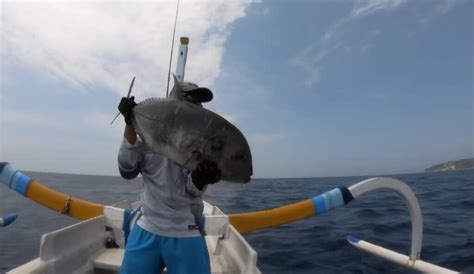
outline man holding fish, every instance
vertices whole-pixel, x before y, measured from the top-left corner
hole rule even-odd
[[[124,259],[122,265],[121,273],[160,273],[166,266],[168,273],[211,273],[208,251],[203,235],[203,205],[202,196],[208,184],[217,183],[221,178],[221,170],[215,161],[202,157],[196,167],[190,171],[185,165],[177,163],[165,155],[169,155],[165,145],[161,145],[155,150],[156,143],[154,139],[147,142],[143,127],[139,129],[135,127],[141,125],[138,119],[140,112],[134,110],[137,105],[132,97],[123,97],[118,107],[125,119],[126,124],[124,134],[118,157],[119,168],[121,176],[126,179],[133,179],[142,174],[144,189],[141,195],[141,199],[143,203],[143,214],[136,223],[128,239]],[[202,103],[212,101],[213,93],[208,89],[186,82],[178,83],[176,81],[170,97],[182,98],[182,105],[193,108],[197,107],[202,108]],[[167,121],[166,127],[161,127],[161,132],[154,133],[165,135],[169,133],[168,127],[181,127],[172,119]],[[150,114],[146,113],[145,117],[154,121]],[[178,110],[172,115],[180,115]]]

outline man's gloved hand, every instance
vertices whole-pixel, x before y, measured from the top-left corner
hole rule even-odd
[[[123,116],[124,116],[125,122],[127,125],[131,125],[132,124],[131,117],[133,107],[134,107],[137,105],[134,100],[134,96],[133,96],[129,98],[123,96],[118,106],[118,109]]]
[[[221,171],[215,162],[209,161],[210,160],[206,160],[202,162],[197,166],[197,167],[191,174],[192,180],[195,185],[199,190],[203,189],[205,185],[217,183],[221,178]]]

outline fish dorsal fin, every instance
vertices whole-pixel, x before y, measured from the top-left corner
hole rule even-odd
[[[148,98],[138,103],[138,105],[144,105],[154,103],[159,101],[163,99],[161,99],[156,97],[152,97]]]
[[[182,92],[182,87],[180,82],[177,78],[175,74],[173,74],[174,82],[174,86],[171,92],[169,97],[173,99],[180,100],[180,101],[184,100],[184,98]]]

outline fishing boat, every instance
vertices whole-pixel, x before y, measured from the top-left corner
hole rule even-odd
[[[365,194],[377,190],[394,191],[403,199],[410,212],[412,227],[410,255],[406,255],[368,242],[351,235],[347,236],[348,243],[359,249],[410,269],[431,273],[456,273],[458,272],[420,260],[422,243],[423,227],[421,208],[413,191],[404,182],[391,178],[372,178],[347,187],[342,186],[303,201],[276,208],[247,213],[227,215],[214,205],[204,202],[204,212],[205,224],[204,231],[210,259],[212,273],[237,273],[254,274],[261,273],[257,266],[257,253],[246,241],[242,234],[254,231],[276,227],[314,216],[344,205]],[[53,210],[81,220],[77,223],[42,235],[41,240],[39,257],[8,272],[12,274],[23,273],[46,273],[50,274],[79,273],[95,273],[104,274],[119,273],[124,254],[127,237],[140,214],[141,202],[124,201],[110,206],[99,204],[73,197],[50,188],[24,174],[5,161],[0,166],[0,182],[21,195]],[[183,81],[189,40],[182,37],[176,72],[178,80]],[[0,220],[2,225],[12,224],[16,216],[11,215]]]
[[[316,215],[344,205],[371,191],[378,190],[387,190],[396,192],[404,201],[409,210],[412,224],[411,249],[409,256],[362,240],[354,236],[347,236],[347,241],[357,248],[405,267],[427,273],[457,273],[457,272],[420,260],[423,229],[421,208],[414,193],[405,183],[393,178],[371,178],[348,187],[340,187],[306,200],[277,208],[247,213],[227,215],[214,205],[204,202],[205,236],[210,258],[212,273],[261,273],[257,266],[257,253],[246,241],[242,233],[271,228],[290,223]],[[130,203],[126,201],[110,206],[101,205],[70,196],[47,187],[17,170],[4,161],[0,166],[0,181],[11,189],[28,198],[55,211],[67,214],[82,221],[64,228],[42,235],[41,240],[39,257],[8,272],[13,274],[21,273],[119,273],[126,243],[126,238],[140,213],[141,202]]]
[[[138,208],[140,203],[123,202],[112,207],[104,207],[104,214],[43,235],[41,238],[40,253],[39,257],[8,272],[12,274],[21,273],[99,273],[119,273],[124,254],[125,241],[123,228],[125,212],[131,212],[126,209]],[[245,273],[254,274],[261,273],[257,267],[257,253],[245,240],[235,228],[228,224],[228,217],[217,207],[205,202],[204,213],[208,223],[205,237],[210,257],[212,273]]]

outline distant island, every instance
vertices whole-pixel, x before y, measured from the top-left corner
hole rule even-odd
[[[432,166],[432,167],[425,169],[425,172],[442,172],[447,171],[466,170],[470,170],[474,169],[474,158],[469,158],[471,159],[463,159],[455,161],[451,161],[444,163]]]

